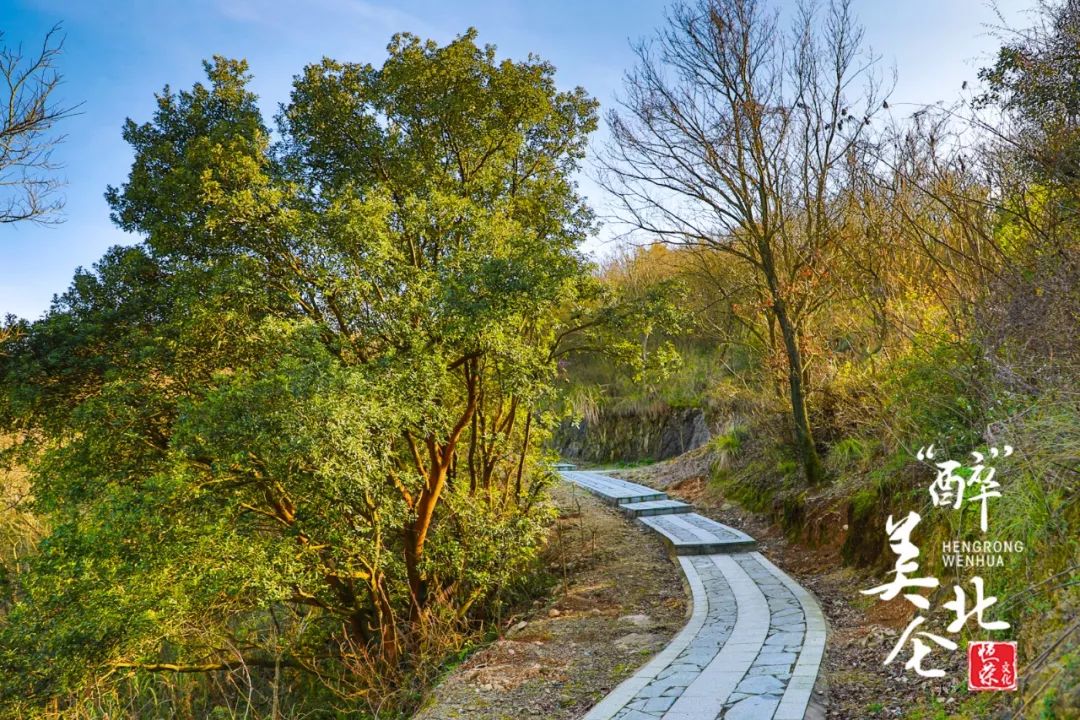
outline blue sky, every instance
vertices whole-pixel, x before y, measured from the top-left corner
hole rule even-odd
[[[145,122],[153,111],[153,94],[167,84],[182,89],[201,79],[201,60],[217,54],[248,59],[255,77],[254,87],[269,118],[288,95],[291,79],[304,65],[326,56],[348,61],[381,63],[391,34],[404,30],[445,43],[471,25],[478,28],[481,41],[496,44],[501,55],[519,58],[532,51],[555,64],[561,87],[583,86],[607,108],[619,90],[623,71],[634,62],[628,41],[649,35],[664,20],[664,0],[0,0],[0,27],[7,43],[35,45],[52,25],[62,21],[67,39],[61,62],[63,103],[82,102],[81,114],[62,123],[68,140],[56,152],[67,181],[65,223],[50,228],[26,224],[0,226],[0,317],[7,313],[36,318],[46,310],[53,295],[66,289],[77,266],[90,266],[112,244],[137,242],[111,225],[103,195],[106,185],[124,182],[132,157],[119,132],[126,117]],[[979,0],[854,0],[854,8],[866,30],[867,41],[899,75],[890,103],[903,112],[904,104],[955,99],[963,80],[972,81],[997,44],[985,24],[997,22],[990,6]],[[1016,19],[1029,0],[1000,0],[1005,16]],[[605,201],[599,189],[584,177],[582,190],[601,211]],[[603,234],[588,247],[601,253],[605,246]]]

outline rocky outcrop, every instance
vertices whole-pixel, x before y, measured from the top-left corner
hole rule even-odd
[[[703,410],[696,408],[682,408],[644,414],[624,412],[602,412],[594,421],[584,420],[576,424],[566,420],[557,430],[554,437],[554,444],[564,458],[589,462],[602,463],[617,461],[654,460],[667,459],[704,445],[712,436]]]

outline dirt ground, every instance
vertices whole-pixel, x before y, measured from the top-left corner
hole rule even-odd
[[[680,568],[670,560],[659,538],[577,488],[558,486],[554,492],[561,514],[552,532],[546,556],[549,571],[561,580],[547,599],[537,603],[528,615],[508,621],[503,637],[474,655],[449,674],[433,692],[416,720],[500,720],[530,717],[560,720],[576,719],[671,640],[687,621],[687,591]]]

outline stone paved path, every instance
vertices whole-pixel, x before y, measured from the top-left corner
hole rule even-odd
[[[824,649],[826,628],[822,612],[813,596],[758,552],[755,541],[746,534],[692,512],[692,507],[647,487],[615,479],[598,472],[562,471],[562,477],[594,494],[661,534],[677,556],[692,589],[693,605],[690,621],[668,646],[597,704],[582,720],[800,720],[823,717],[822,708],[811,700]]]

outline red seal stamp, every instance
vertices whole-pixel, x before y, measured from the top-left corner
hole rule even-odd
[[[968,644],[968,672],[969,690],[974,691],[1011,691],[1017,689],[1017,642],[973,641]]]

